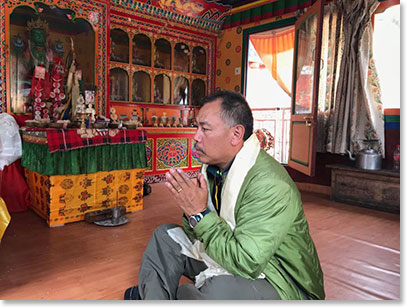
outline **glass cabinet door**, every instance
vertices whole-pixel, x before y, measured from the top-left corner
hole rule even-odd
[[[70,54],[72,45],[76,50],[86,50],[86,54],[75,52],[75,70],[71,70],[73,76],[86,86],[90,87],[95,85],[96,47],[96,38],[95,31],[87,20],[79,18],[73,22],[65,16],[73,12],[68,9],[62,9],[39,2],[35,2],[38,12],[21,1],[22,5],[16,7],[9,16],[9,26],[7,30],[3,27],[2,31],[9,33],[9,42],[0,42],[0,44],[5,44],[5,49],[8,55],[0,55],[7,58],[9,69],[7,80],[9,84],[1,83],[4,76],[0,76],[0,92],[4,91],[4,87],[9,86],[8,94],[10,98],[10,112],[18,114],[31,114],[43,118],[60,119],[60,107],[66,103],[72,92],[67,90],[66,81],[69,69],[74,67]]]
[[[171,69],[171,44],[166,40],[161,38],[156,41],[155,44],[154,63],[154,67],[156,68]]]
[[[174,89],[174,104],[181,105],[188,105],[189,84],[189,82],[185,77],[179,76],[175,78]]]
[[[193,106],[199,106],[200,104],[201,99],[205,97],[206,95],[206,88],[205,83],[203,80],[199,79],[194,79],[196,80],[193,80],[192,84],[191,101]]]
[[[132,101],[135,102],[151,102],[151,80],[150,75],[143,71],[138,71],[133,74],[132,93]]]
[[[202,74],[206,74],[206,52],[204,49],[204,48],[197,46],[199,47],[194,47],[193,51],[192,68],[192,72],[195,73]]]
[[[111,44],[110,47],[110,60],[118,62],[129,63],[129,38],[127,34],[127,33],[120,29],[112,29],[110,33]]]
[[[134,64],[147,66],[151,66],[151,42],[150,38],[145,35],[141,34],[137,34],[133,37],[132,62]]]
[[[170,77],[164,74],[160,74],[155,77],[154,82],[154,103],[158,103],[169,104],[171,100],[171,82]]]
[[[178,43],[175,45],[174,52],[174,70],[184,72],[189,72],[190,70],[190,50],[188,46],[186,44],[182,43]]]
[[[124,69],[118,68],[114,68],[110,70],[110,100],[115,101],[128,101],[129,99],[129,77],[127,73]]]

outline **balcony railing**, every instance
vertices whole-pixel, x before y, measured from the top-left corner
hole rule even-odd
[[[263,108],[261,109],[252,109],[254,120],[254,129],[263,128],[267,129],[271,134],[274,138],[274,146],[267,151],[274,158],[281,163],[286,164],[288,160],[289,140],[290,130],[290,116],[291,118],[290,108]]]

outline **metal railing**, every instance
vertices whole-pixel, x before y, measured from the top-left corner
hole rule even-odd
[[[290,126],[291,108],[262,108],[260,109],[252,109],[254,120],[254,129],[264,128],[268,130],[274,138],[274,146],[267,151],[274,158],[281,163],[286,164],[288,161],[289,139],[290,131]]]

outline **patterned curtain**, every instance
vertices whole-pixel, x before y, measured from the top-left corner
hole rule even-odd
[[[365,139],[378,139],[377,148],[384,157],[384,118],[379,84],[372,52],[372,29],[371,16],[379,4],[378,0],[338,0],[328,5],[324,19],[324,24],[328,24],[323,33],[323,45],[327,50],[322,50],[322,61],[320,83],[320,93],[318,105],[318,120],[319,140],[324,140],[317,145],[318,151],[344,154],[348,149],[353,153],[366,147]]]

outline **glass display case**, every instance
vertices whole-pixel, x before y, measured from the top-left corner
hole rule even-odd
[[[169,76],[165,74],[160,74],[155,77],[154,82],[154,103],[169,104],[171,100],[171,81]]]
[[[190,70],[190,52],[189,48],[186,44],[182,43],[178,43],[175,45],[174,52],[174,70],[184,72],[189,72]]]
[[[111,50],[110,65],[110,102],[148,103],[179,106],[198,106],[201,99],[207,95],[208,78],[207,73],[207,54],[206,49],[192,42],[178,41],[174,39],[168,39],[150,33],[128,32],[123,28],[115,28],[111,29],[111,41],[114,46]],[[129,47],[128,41],[132,42]]]
[[[205,97],[206,95],[206,88],[205,83],[203,80],[199,79],[195,79],[194,81],[193,79],[192,85],[191,102],[192,106],[199,106],[201,99]]]
[[[188,105],[189,82],[185,77],[180,76],[179,76],[175,78],[174,91],[174,104],[181,105]]]
[[[132,101],[135,102],[151,102],[151,79],[149,74],[143,71],[138,71],[133,74],[132,91]]]
[[[154,67],[157,68],[167,69],[170,70],[171,68],[171,44],[165,39],[161,38],[157,40],[156,39],[154,51]]]
[[[149,37],[143,34],[137,34],[133,36],[133,41],[132,58],[132,63],[134,64],[146,66],[151,66],[151,41]]]
[[[126,32],[120,29],[112,29],[110,33],[110,60],[113,61],[117,62],[128,63],[129,61],[129,38]]]
[[[69,105],[75,95],[75,87],[67,83],[68,75],[79,84],[79,92],[83,92],[83,87],[91,87],[95,85],[95,49],[96,41],[94,29],[86,20],[80,18],[73,22],[67,17],[72,15],[72,11],[68,9],[63,9],[38,2],[35,8],[27,6],[19,6],[14,9],[9,18],[10,49],[9,56],[10,112],[17,114],[31,114],[38,119],[60,119],[62,107]]]
[[[207,62],[206,57],[206,52],[204,48],[198,46],[193,49],[192,62],[192,71],[193,73],[202,74],[206,74],[206,66]]]
[[[128,91],[129,83],[129,79],[127,71],[121,68],[114,68],[110,70],[110,100],[115,101],[128,101],[129,99],[129,89]]]

